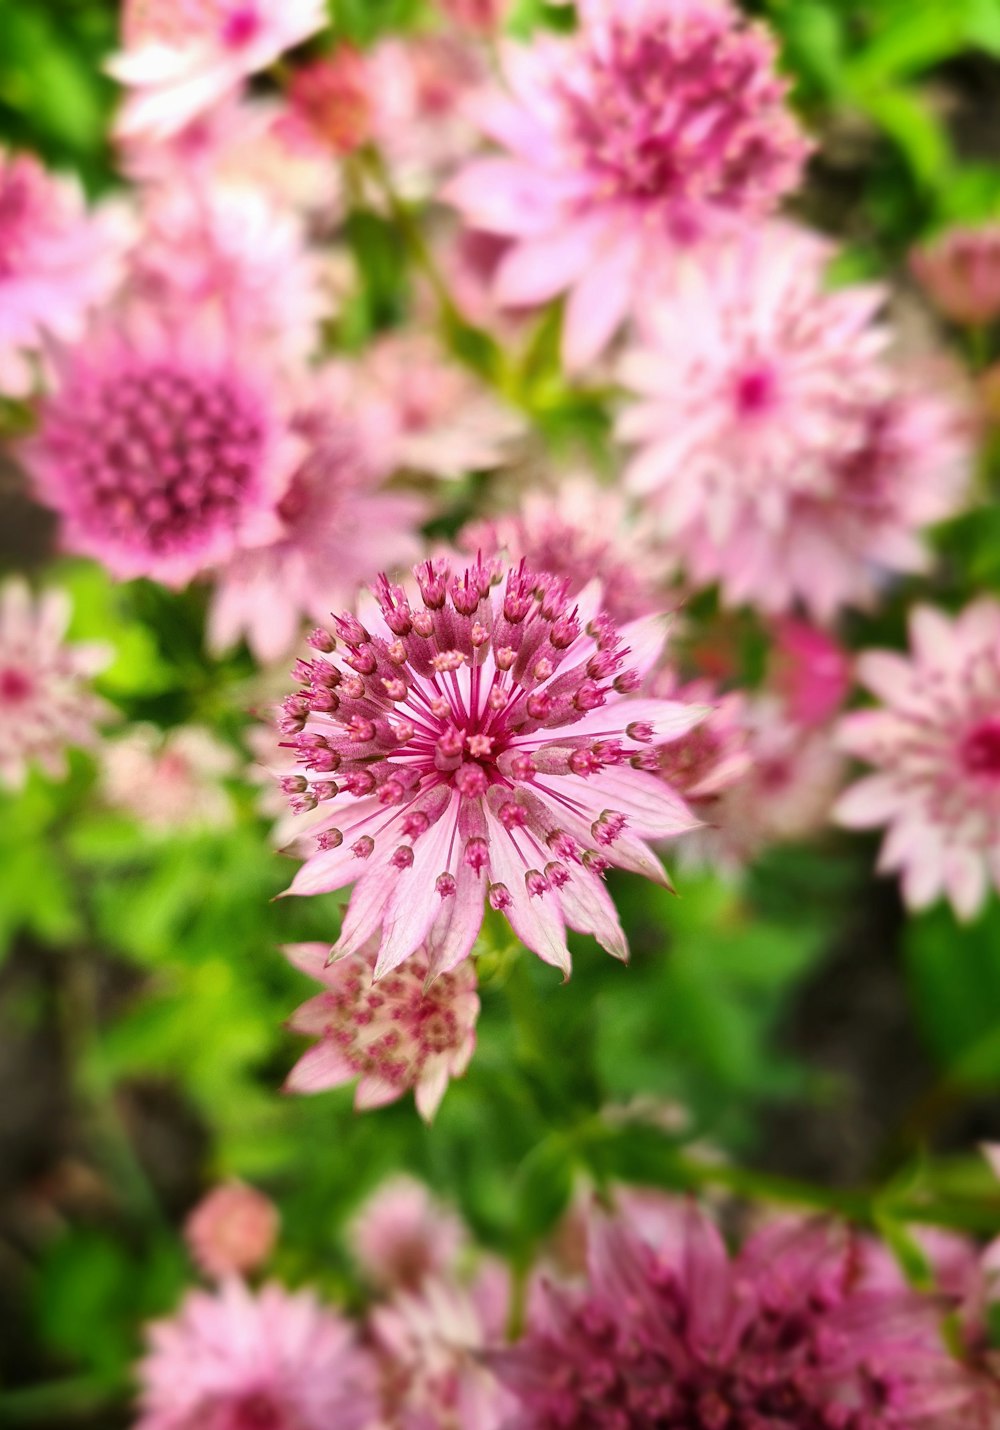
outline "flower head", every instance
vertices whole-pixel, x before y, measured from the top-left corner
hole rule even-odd
[[[469,953],[481,925],[485,903],[504,915],[525,945],[569,973],[565,925],[588,932],[617,957],[626,957],[626,941],[601,876],[610,864],[665,878],[643,840],[674,836],[695,824],[684,803],[650,772],[653,742],[681,735],[701,719],[701,708],[632,696],[663,641],[655,617],[618,629],[598,608],[596,588],[571,601],[565,583],[519,566],[477,563],[457,573],[441,559],[416,567],[416,598],[380,576],[363,622],[348,613],[313,638],[317,658],[298,667],[303,688],[284,703],[283,727],[297,749],[303,772],[291,792],[304,808],[325,802],[329,813],[317,831],[326,846],[303,865],[289,892],[310,895],[357,882],[334,953],[347,957],[383,931],[375,976],[383,976],[425,942],[434,976],[452,967]]]
[[[237,1179],[217,1186],[201,1200],[188,1217],[184,1227],[184,1236],[194,1261],[205,1275],[215,1279],[254,1271],[268,1259],[274,1247],[280,1224],[278,1210],[268,1197]]]
[[[382,1289],[415,1291],[429,1278],[445,1277],[452,1271],[466,1239],[457,1217],[434,1200],[424,1184],[402,1174],[381,1184],[354,1217],[349,1229],[350,1244],[356,1260],[369,1280]]]
[[[640,285],[674,248],[731,234],[768,215],[781,197],[796,185],[809,147],[785,105],[786,83],[776,75],[774,44],[762,26],[748,23],[726,0],[590,0],[581,7],[581,29],[572,38],[536,38],[530,47],[510,45],[502,57],[508,92],[483,96],[475,112],[485,132],[507,151],[507,156],[473,160],[446,192],[473,227],[508,235],[518,242],[498,274],[498,291],[506,302],[535,304],[570,289],[563,348],[569,365],[579,367],[597,356],[629,310]]]
[[[41,354],[47,337],[68,342],[81,336],[88,313],[110,297],[118,281],[128,237],[125,225],[116,210],[107,208],[88,215],[82,192],[73,180],[48,174],[33,156],[7,154],[0,150],[0,394],[22,397],[32,388],[31,357]]]
[[[104,745],[101,758],[103,795],[109,804],[129,814],[150,829],[161,832],[195,828],[227,828],[233,820],[233,806],[219,780],[236,772],[236,761],[233,751],[220,743],[207,729],[194,726],[181,727],[165,734],[152,725],[134,724],[122,735]]]
[[[320,1039],[295,1065],[286,1084],[288,1091],[310,1093],[356,1081],[355,1109],[359,1111],[386,1105],[413,1089],[418,1111],[427,1122],[433,1118],[451,1078],[463,1075],[474,1051],[479,1002],[473,965],[466,964],[427,983],[428,958],[418,953],[376,985],[372,979],[378,948],[330,965],[328,944],[298,944],[285,949],[291,961],[324,985],[324,991],[299,1008],[289,1023],[293,1031]]]
[[[130,91],[116,126],[122,139],[143,135],[153,139],[167,139],[236,89],[246,77],[270,66],[280,55],[322,29],[327,19],[325,0],[126,0],[123,18],[124,48],[107,63],[108,72]]]
[[[596,1221],[590,1232],[589,1277],[584,1287],[546,1287],[523,1342],[489,1359],[522,1404],[516,1423],[524,1430],[688,1430],[760,1430],[770,1426],[801,1430],[901,1430],[957,1423],[971,1391],[960,1367],[946,1355],[934,1303],[904,1291],[870,1292],[858,1286],[859,1250],[845,1233],[818,1225],[784,1222],[763,1228],[732,1261],[716,1229],[698,1210],[678,1206],[651,1221],[645,1236],[626,1218]]]
[[[743,248],[720,257],[711,272],[647,312],[644,338],[623,360],[623,379],[639,399],[622,413],[620,434],[641,447],[626,472],[626,484],[655,508],[665,539],[682,555],[691,581],[700,586],[718,581],[728,603],[751,602],[767,612],[784,611],[799,599],[817,619],[828,619],[844,604],[871,601],[878,571],[914,571],[927,565],[920,529],[950,514],[960,502],[969,469],[968,426],[963,408],[944,392],[896,376],[881,356],[889,335],[871,320],[883,294],[871,287],[826,291],[821,280],[829,248],[806,232],[776,227]]]
[[[829,633],[798,619],[788,617],[776,622],[772,680],[776,692],[784,702],[790,721],[804,728],[826,724],[840,709],[851,685],[851,665],[849,655],[842,645]]]
[[[373,126],[374,88],[364,56],[350,45],[342,44],[331,54],[296,69],[289,84],[289,98],[293,114],[311,130],[321,142],[337,153],[349,153],[359,148],[371,139]]]
[[[29,764],[35,763],[53,778],[64,773],[66,746],[90,746],[95,743],[94,726],[107,713],[104,704],[89,690],[87,680],[109,663],[111,651],[98,644],[66,645],[63,640],[70,613],[69,601],[61,591],[47,591],[34,601],[22,580],[10,579],[0,589],[0,786],[17,787],[23,782]]]
[[[945,893],[960,918],[971,918],[984,903],[989,885],[1000,885],[1000,603],[984,597],[953,619],[930,607],[917,607],[910,619],[911,656],[885,651],[867,651],[857,660],[857,678],[881,700],[881,707],[849,714],[839,725],[842,748],[875,766],[877,771],[850,788],[836,805],[839,822],[855,829],[888,825],[879,863],[880,871],[901,873],[904,899],[911,908],[925,908]]]
[[[261,544],[277,532],[274,505],[288,477],[294,448],[273,398],[260,377],[224,353],[196,352],[192,343],[157,334],[135,343],[115,334],[77,351],[69,360],[63,383],[45,405],[40,432],[29,453],[41,498],[62,516],[64,547],[97,558],[118,578],[149,577],[177,587],[245,545]]]
[[[947,317],[961,324],[988,324],[1000,316],[1000,224],[978,228],[953,228],[929,244],[914,250],[910,256],[911,269],[931,301]]]
[[[139,1365],[141,1411],[136,1430],[332,1430],[366,1430],[373,1415],[370,1367],[346,1323],[307,1292],[292,1294],[272,1283],[255,1295],[234,1278],[212,1293],[190,1292],[175,1317],[152,1324],[148,1332],[149,1350]]]

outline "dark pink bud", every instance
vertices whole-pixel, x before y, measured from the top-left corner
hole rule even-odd
[[[568,762],[570,770],[574,773],[585,777],[597,773],[602,767],[601,762],[590,749],[576,749],[570,756]]]
[[[550,861],[545,868],[545,876],[551,886],[557,890],[565,885],[570,879],[570,874],[563,864],[557,861]]]
[[[412,848],[406,845],[401,845],[394,852],[391,859],[392,865],[397,869],[402,871],[411,867],[414,860],[414,854]]]
[[[326,851],[340,847],[343,842],[343,833],[339,830],[335,828],[323,831],[317,836],[317,841],[320,849]]]
[[[326,654],[332,653],[336,647],[336,642],[331,633],[322,628],[315,628],[307,638],[307,642],[313,649]]]
[[[457,883],[453,875],[445,871],[437,877],[435,885],[438,894],[443,898],[455,896],[457,888]]]
[[[539,870],[529,870],[525,875],[525,885],[530,896],[539,897],[550,889],[549,882]]]
[[[528,818],[523,808],[512,801],[508,801],[500,806],[497,817],[506,830],[525,827]]]
[[[636,721],[629,723],[626,727],[626,734],[629,738],[642,743],[650,743],[654,735],[653,725],[647,721]]]
[[[420,809],[406,814],[402,822],[403,833],[412,839],[420,837],[430,826],[430,821],[427,815]]]
[[[351,851],[358,859],[368,859],[376,847],[373,837],[366,835],[362,835],[351,847]]]
[[[489,851],[487,841],[480,836],[473,836],[466,843],[464,854],[465,863],[478,874],[487,866],[489,858]]]
[[[373,775],[366,769],[349,773],[344,780],[344,786],[350,794],[356,797],[362,797],[368,795],[374,790],[376,783]]]
[[[638,689],[641,683],[639,674],[634,670],[626,670],[617,676],[614,681],[614,689],[621,694],[627,694],[632,693]]]
[[[502,883],[493,883],[488,887],[487,896],[491,907],[494,911],[501,912],[510,907],[512,903],[511,895],[506,885]]]
[[[573,705],[580,713],[585,713],[597,708],[604,704],[605,696],[598,686],[592,680],[584,680],[573,697]]]
[[[551,714],[553,706],[552,699],[546,691],[539,691],[528,697],[527,704],[527,713],[533,720],[543,720]]]
[[[488,778],[480,766],[472,764],[464,764],[459,767],[454,776],[455,784],[463,796],[474,799],[483,798],[488,788]]]
[[[534,759],[530,754],[519,752],[510,759],[509,767],[512,778],[517,781],[530,781],[537,772],[537,767]]]

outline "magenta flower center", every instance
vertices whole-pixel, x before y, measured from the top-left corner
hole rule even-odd
[[[52,409],[45,437],[50,452],[61,467],[64,486],[72,492],[76,517],[88,533],[163,555],[207,544],[216,531],[234,529],[259,481],[267,434],[256,400],[228,375],[196,371],[169,361],[139,362],[124,372],[83,382]]]
[[[9,705],[21,703],[31,696],[33,688],[30,678],[23,669],[13,667],[9,667],[0,670],[0,705]]]
[[[18,271],[24,252],[44,220],[37,201],[36,187],[32,181],[33,175],[27,161],[15,160],[7,164],[0,175],[0,279],[10,277]]]
[[[770,367],[762,363],[746,370],[738,376],[735,386],[734,398],[737,411],[741,416],[752,417],[767,413],[773,409],[777,395],[777,381],[775,371]]]
[[[991,779],[1000,779],[1000,719],[987,719],[971,729],[962,740],[960,753],[964,768],[970,774]]]
[[[219,1425],[219,1430],[292,1430],[292,1423],[286,1416],[283,1410],[265,1392],[253,1392],[230,1407]]]
[[[261,20],[255,4],[240,5],[226,16],[222,32],[224,44],[233,49],[239,49],[250,43],[260,32]]]

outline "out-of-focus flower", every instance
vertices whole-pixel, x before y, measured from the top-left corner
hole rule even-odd
[[[135,1430],[307,1430],[368,1430],[374,1414],[371,1366],[367,1356],[356,1347],[350,1326],[308,1292],[290,1293],[273,1283],[254,1295],[239,1281],[231,1278],[215,1292],[190,1292],[174,1317],[154,1323],[148,1331],[149,1350],[138,1366],[141,1411]]]
[[[946,894],[959,918],[971,919],[983,905],[989,886],[1000,887],[1000,604],[988,598],[975,602],[953,620],[932,607],[919,606],[910,614],[910,658],[891,651],[866,651],[857,659],[857,679],[881,700],[881,707],[848,714],[839,725],[841,747],[878,768],[844,793],[835,810],[840,823],[852,828],[888,827],[879,862],[879,871],[901,873],[903,897],[910,908],[922,909]]]
[[[448,359],[431,337],[416,331],[382,337],[365,355],[359,372],[357,397],[379,449],[380,461],[389,469],[406,468],[443,477],[457,477],[472,471],[493,469],[505,461],[511,442],[525,430],[522,417],[499,401],[466,370]]]
[[[59,390],[45,403],[39,434],[27,453],[41,499],[61,515],[64,548],[97,558],[118,578],[148,577],[179,587],[206,568],[226,561],[239,547],[265,543],[281,532],[274,510],[299,453],[264,376],[221,347],[217,352],[199,346],[197,333],[171,334],[157,329],[134,339],[118,332],[100,335],[68,356]]]
[[[382,977],[425,944],[433,975],[449,970],[468,954],[481,927],[485,902],[505,916],[521,942],[569,975],[566,925],[593,935],[611,954],[626,958],[627,942],[601,876],[612,863],[662,881],[666,876],[644,841],[673,837],[697,823],[681,799],[653,774],[656,744],[684,734],[706,713],[699,707],[633,696],[663,643],[663,629],[652,616],[619,629],[599,609],[597,583],[572,602],[562,581],[526,568],[477,563],[456,574],[441,559],[415,568],[419,596],[411,603],[404,590],[380,576],[362,622],[348,613],[333,622],[343,662],[333,660],[334,638],[321,630],[312,640],[318,657],[297,669],[304,686],[284,703],[283,728],[298,748],[302,774],[293,794],[301,808],[325,802],[329,813],[319,828],[322,849],[301,868],[288,892],[313,895],[356,883],[335,953],[343,957],[357,952],[382,928],[376,976]]]
[[[374,125],[374,101],[372,80],[364,56],[350,45],[343,44],[330,54],[296,69],[289,84],[288,97],[293,114],[309,127],[321,142],[338,154],[347,154],[359,148],[371,139]]]
[[[221,1279],[234,1274],[245,1275],[258,1269],[271,1256],[278,1234],[281,1219],[274,1203],[262,1193],[240,1181],[236,1180],[217,1186],[202,1199],[186,1219],[184,1236],[193,1260],[205,1275],[214,1279]]]
[[[375,943],[359,954],[330,964],[328,944],[290,944],[284,951],[297,967],[323,984],[325,990],[300,1007],[288,1024],[293,1031],[320,1039],[295,1065],[285,1085],[290,1092],[311,1093],[357,1081],[354,1109],[359,1111],[384,1106],[413,1090],[418,1111],[427,1122],[433,1119],[450,1079],[464,1074],[474,1051],[479,1004],[474,968],[469,962],[428,982],[429,958],[418,953],[375,985],[373,975],[379,950]]]
[[[24,397],[33,386],[32,359],[43,353],[48,339],[71,342],[82,335],[88,313],[111,296],[120,278],[131,228],[123,212],[110,206],[88,214],[81,189],[73,179],[49,174],[32,155],[6,153],[0,148],[0,393],[10,397]]]
[[[507,5],[507,0],[438,0],[438,6],[448,20],[471,31],[489,34],[496,30],[503,18]]]
[[[380,570],[410,564],[421,552],[417,531],[426,514],[425,501],[413,494],[384,491],[369,440],[360,423],[349,417],[338,385],[320,382],[312,402],[296,424],[308,447],[276,509],[281,528],[271,544],[241,551],[219,571],[209,619],[209,638],[214,650],[226,649],[244,634],[258,660],[273,661],[288,653],[300,631],[303,618],[326,620],[331,610],[353,601],[359,587]]]
[[[307,249],[302,221],[291,212],[278,210],[265,190],[243,185],[213,185],[204,189],[177,185],[156,186],[143,214],[143,236],[129,268],[129,302],[147,309],[162,324],[182,331],[195,323],[213,322],[236,352],[247,345],[269,361],[294,370],[314,353],[329,305],[322,287],[319,258]]]
[[[510,241],[501,236],[457,225],[447,225],[432,234],[438,271],[447,274],[449,294],[460,314],[469,324],[488,331],[496,341],[507,347],[516,344],[526,331],[525,319],[530,316],[529,310],[501,306],[496,300],[495,279],[499,266],[510,247]],[[419,312],[433,315],[438,301],[429,283],[424,283],[418,294]]]
[[[391,1301],[374,1309],[371,1320],[376,1352],[382,1372],[383,1413],[393,1430],[502,1430],[521,1423],[515,1419],[517,1403],[484,1363],[484,1350],[504,1337],[510,1302],[510,1279],[506,1268],[491,1260],[480,1267],[472,1280],[465,1285],[454,1276],[427,1280],[419,1291],[398,1293]]]
[[[90,747],[96,743],[94,725],[111,712],[88,687],[88,678],[101,671],[111,660],[110,648],[95,643],[65,644],[64,637],[70,614],[69,600],[63,591],[50,590],[33,599],[25,582],[12,577],[0,589],[0,786],[15,788],[22,784],[29,764],[36,764],[51,778],[63,775],[67,746]]]
[[[680,249],[737,233],[768,215],[798,179],[809,147],[785,103],[786,83],[776,75],[773,42],[764,27],[748,23],[726,0],[589,0],[581,6],[581,28],[573,38],[536,37],[530,46],[509,45],[502,57],[507,89],[481,96],[473,110],[482,128],[508,154],[475,160],[447,187],[446,194],[473,226],[518,240],[498,273],[498,293],[505,303],[538,304],[570,289],[564,331],[564,357],[574,370],[595,359],[629,312],[640,290]]]
[[[522,1404],[516,1420],[519,1430],[605,1430],[610,1425],[646,1430],[702,1426],[720,1430],[784,1425],[798,1429],[898,1430],[959,1424],[972,1392],[967,1375],[945,1350],[934,1301],[906,1291],[869,1292],[857,1286],[857,1248],[849,1235],[837,1228],[786,1221],[759,1230],[732,1261],[715,1227],[694,1207],[677,1206],[640,1232],[627,1217],[595,1221],[589,1236],[589,1278],[584,1286],[543,1288],[523,1342],[488,1359]]]
[[[850,658],[843,646],[831,635],[803,621],[789,617],[776,622],[771,685],[784,703],[790,719],[801,727],[811,727],[825,724],[839,711],[847,695],[851,680]]]
[[[123,48],[108,61],[107,71],[129,91],[115,127],[124,140],[143,134],[151,140],[165,140],[241,86],[246,77],[270,66],[285,52],[321,30],[328,21],[325,0],[126,0],[123,17]]]
[[[827,291],[821,283],[829,247],[807,232],[776,226],[738,251],[733,249],[679,293],[656,304],[644,315],[644,337],[623,361],[622,378],[639,400],[622,412],[620,434],[641,447],[626,472],[626,485],[655,508],[666,540],[682,554],[691,581],[700,586],[718,581],[728,603],[750,602],[767,612],[784,611],[799,599],[817,619],[828,620],[843,603],[867,604],[877,589],[878,572],[921,570],[928,562],[919,531],[956,510],[970,473],[968,416],[947,392],[901,379],[881,360],[887,331],[871,320],[884,295],[874,286]]]
[[[356,1260],[368,1279],[381,1289],[417,1291],[427,1279],[447,1277],[454,1268],[465,1239],[462,1226],[457,1217],[434,1200],[424,1183],[402,1174],[381,1184],[355,1216],[348,1230],[350,1244]]]
[[[208,730],[193,726],[182,727],[165,734],[152,725],[135,724],[115,740],[106,742],[101,753],[103,795],[109,804],[128,813],[150,829],[163,832],[194,828],[223,829],[232,823],[233,803],[218,781],[237,772],[235,753],[219,742]]]
[[[651,533],[629,514],[627,505],[619,490],[600,487],[593,479],[579,478],[564,482],[554,493],[527,492],[516,513],[471,523],[459,533],[458,544],[464,551],[492,556],[504,551],[513,561],[524,559],[532,570],[544,571],[567,581],[570,595],[577,595],[594,578],[601,582],[603,607],[616,622],[626,622],[664,607],[664,588],[673,564],[651,540]]]
[[[754,758],[748,748],[747,701],[742,692],[734,691],[717,697],[711,681],[700,680],[679,686],[671,671],[663,671],[654,676],[651,686],[652,692],[658,695],[708,707],[710,712],[702,722],[680,738],[659,747],[657,751],[659,773],[703,818],[719,795],[746,775],[751,767]]]
[[[1000,225],[995,224],[979,228],[957,228],[949,230],[931,243],[913,250],[910,256],[911,270],[932,303],[947,317],[960,324],[978,325],[990,323],[1000,316]]]

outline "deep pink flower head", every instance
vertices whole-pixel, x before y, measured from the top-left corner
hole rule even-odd
[[[161,140],[168,138],[238,88],[246,77],[270,66],[279,56],[321,30],[328,21],[325,0],[125,0],[123,19],[124,48],[107,63],[108,72],[130,91],[117,121],[117,134],[126,140],[139,135]]]
[[[839,711],[847,695],[851,681],[851,667],[849,653],[832,635],[804,621],[788,617],[776,622],[774,636],[772,684],[784,702],[790,719],[801,726],[810,727],[825,724]]]
[[[840,724],[841,747],[878,769],[849,789],[837,804],[838,821],[854,829],[888,825],[879,863],[880,872],[900,872],[904,899],[911,909],[926,908],[944,893],[961,919],[972,918],[982,906],[989,886],[1000,887],[1000,603],[984,597],[953,619],[930,607],[917,607],[910,617],[910,657],[889,651],[867,651],[857,659],[857,679],[878,697],[882,706],[847,715]]]
[[[198,1203],[185,1222],[184,1235],[193,1260],[206,1276],[216,1279],[253,1272],[266,1262],[274,1248],[280,1225],[279,1211],[267,1196],[239,1180],[234,1180],[216,1186]]]
[[[308,1292],[290,1293],[272,1283],[255,1295],[236,1279],[226,1281],[216,1293],[190,1292],[174,1317],[154,1323],[148,1333],[149,1350],[138,1366],[141,1412],[135,1430],[333,1430],[368,1430],[373,1418],[372,1373],[367,1356],[357,1349],[349,1326]]]
[[[334,954],[346,958],[382,929],[376,976],[381,978],[425,943],[433,976],[466,958],[479,932],[486,902],[506,917],[519,939],[547,961],[569,972],[565,925],[594,935],[609,952],[624,959],[627,943],[601,876],[611,863],[663,881],[665,875],[644,841],[675,836],[696,824],[683,802],[648,770],[656,765],[653,743],[681,735],[703,716],[701,708],[633,696],[662,645],[663,631],[655,617],[618,629],[599,609],[595,586],[571,601],[564,583],[517,566],[478,562],[457,573],[442,559],[417,566],[415,598],[380,576],[363,622],[347,613],[313,638],[317,658],[297,668],[303,688],[284,703],[283,727],[298,749],[302,773],[293,797],[301,804],[327,803],[320,841],[327,846],[305,863],[289,892],[319,894],[356,883]]]
[[[729,236],[768,215],[797,182],[809,147],[785,105],[786,84],[774,70],[774,44],[764,28],[748,22],[725,0],[587,0],[580,8],[581,28],[572,38],[536,37],[530,46],[509,45],[502,56],[507,91],[485,94],[473,111],[485,132],[508,152],[505,156],[474,160],[445,191],[472,226],[519,240],[498,274],[498,292],[505,303],[538,303],[570,290],[564,333],[565,361],[576,369],[595,359],[627,314],[639,289],[678,247]]]
[[[428,982],[429,957],[419,951],[377,983],[372,982],[379,948],[373,943],[364,953],[329,964],[329,944],[301,944],[286,946],[285,953],[295,965],[324,985],[324,991],[299,1008],[288,1023],[292,1031],[319,1039],[290,1072],[285,1090],[309,1094],[356,1081],[355,1110],[360,1111],[383,1106],[413,1090],[418,1113],[428,1122],[433,1119],[451,1078],[463,1075],[475,1050],[475,1028],[479,1010],[475,972],[469,962]]]
[[[399,1175],[381,1184],[357,1213],[349,1227],[349,1241],[356,1260],[369,1281],[384,1290],[416,1290],[429,1278],[444,1278],[453,1271],[467,1240],[461,1223],[455,1215],[437,1202],[424,1184],[406,1175]]]
[[[783,1222],[762,1229],[732,1261],[715,1227],[697,1209],[680,1206],[658,1218],[652,1242],[626,1219],[596,1221],[590,1233],[589,1274],[586,1286],[546,1288],[522,1343],[491,1355],[491,1363],[520,1400],[517,1430],[786,1430],[909,1430],[959,1422],[970,1391],[960,1367],[946,1355],[934,1302],[906,1292],[868,1292],[858,1286],[858,1251],[846,1233],[819,1225]]]
[[[371,140],[373,128],[374,88],[365,57],[351,45],[342,44],[329,54],[308,64],[297,67],[289,81],[288,96],[293,114],[309,127],[321,142],[338,154],[349,154]]]
[[[94,643],[68,645],[63,642],[71,608],[65,593],[51,589],[34,600],[25,582],[11,578],[0,589],[0,787],[20,787],[30,764],[36,764],[51,777],[59,777],[65,772],[65,751],[68,746],[90,747],[96,743],[94,725],[111,711],[88,689],[88,679],[110,663],[111,649]]]
[[[27,395],[33,384],[31,359],[43,352],[47,338],[70,342],[81,336],[89,312],[110,297],[120,278],[124,254],[129,240],[129,225],[123,213],[109,206],[88,215],[81,189],[73,180],[48,174],[33,156],[7,154],[0,148],[0,394],[16,397]]]
[[[961,324],[988,324],[1000,316],[1000,225],[995,224],[977,228],[957,228],[949,230],[927,245],[914,249],[910,256],[910,265],[913,273],[931,301],[945,316]]]
[[[244,636],[257,658],[267,663],[287,654],[300,634],[302,620],[324,621],[332,610],[353,601],[359,588],[379,571],[407,565],[420,556],[419,528],[427,514],[425,501],[412,493],[385,491],[379,445],[349,412],[337,382],[320,381],[308,407],[299,414],[295,425],[307,448],[277,506],[278,529],[272,542],[239,552],[218,573],[209,619],[209,639],[213,649],[224,650]]]
[[[626,485],[657,512],[664,539],[682,555],[690,580],[698,586],[718,582],[728,604],[750,602],[766,612],[781,612],[800,600],[816,619],[829,620],[844,603],[870,603],[877,589],[877,573],[921,570],[928,564],[920,529],[952,513],[960,503],[970,469],[968,418],[961,404],[938,386],[905,382],[883,361],[888,332],[871,320],[885,295],[873,286],[828,291],[822,279],[830,248],[810,233],[776,225],[718,260],[679,292],[664,297],[644,314],[643,337],[622,363],[622,378],[639,399],[623,411],[619,433],[640,448],[625,474]]]
[[[224,351],[201,350],[187,336],[169,337],[157,331],[133,341],[115,332],[78,349],[68,358],[62,384],[44,407],[39,435],[31,445],[29,459],[41,499],[61,515],[64,547],[97,558],[118,578],[145,576],[178,587],[206,568],[224,561],[242,546],[262,544],[280,531],[273,511],[298,452],[264,377]]]
[[[502,552],[515,561],[523,558],[531,569],[545,571],[569,582],[569,594],[576,595],[595,578],[601,582],[603,607],[616,622],[624,622],[663,608],[665,586],[673,565],[651,538],[649,528],[631,516],[620,490],[600,487],[593,479],[581,478],[567,481],[554,493],[526,492],[516,513],[490,520],[473,521],[459,533],[458,544],[464,551],[492,556]]]

